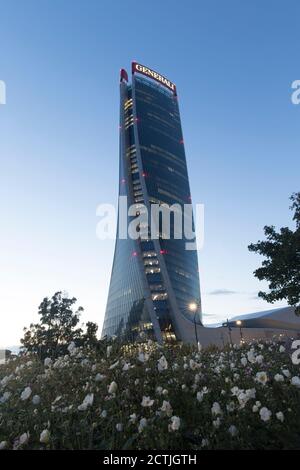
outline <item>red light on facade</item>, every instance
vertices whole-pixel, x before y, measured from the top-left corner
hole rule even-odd
[[[126,179],[124,178],[122,178],[121,181],[122,184],[125,184],[126,183]]]
[[[133,251],[132,254],[133,257],[136,257],[137,256],[137,252],[135,251]]]
[[[144,177],[148,177],[148,174],[146,172],[142,172],[142,176]]]
[[[179,142],[180,144],[184,144],[184,140],[182,138]]]
[[[161,249],[160,252],[160,254],[164,254],[162,255],[167,254],[167,250],[163,249]]]
[[[191,196],[188,196],[188,200],[191,201],[192,200]]]

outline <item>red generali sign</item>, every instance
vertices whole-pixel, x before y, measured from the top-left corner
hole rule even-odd
[[[132,73],[133,73],[137,72],[142,74],[155,80],[166,87],[170,90],[175,94],[176,94],[176,87],[174,83],[173,83],[165,77],[151,69],[143,65],[136,62],[132,62]]]

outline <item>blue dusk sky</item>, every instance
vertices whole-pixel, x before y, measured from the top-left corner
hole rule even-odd
[[[81,321],[96,321],[102,328],[113,256],[114,240],[100,241],[96,236],[96,209],[99,203],[117,203],[118,184],[119,68],[130,70],[131,61],[136,60],[162,73],[177,84],[193,203],[205,204],[205,242],[199,256],[204,321],[209,324],[234,315],[273,308],[257,296],[257,291],[267,286],[254,278],[252,271],[261,264],[261,257],[247,251],[248,244],[263,238],[263,225],[293,226],[289,209],[289,196],[300,189],[300,107],[291,103],[291,83],[300,78],[300,5],[299,1],[253,0],[160,1],[130,0],[0,0],[0,79],[6,82],[8,103],[0,106],[0,190],[1,220],[0,243],[0,299],[1,315],[0,346],[18,344],[23,327],[38,319],[37,308],[42,299],[64,289],[85,308]],[[274,306],[286,305],[281,301]]]

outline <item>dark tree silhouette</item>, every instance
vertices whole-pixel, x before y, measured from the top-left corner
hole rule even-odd
[[[85,345],[90,345],[88,346],[94,347],[98,344],[97,333],[98,329],[98,325],[95,323],[90,321],[86,323],[86,331],[82,337],[81,339],[81,343]]]
[[[269,282],[269,292],[259,292],[259,296],[267,301],[272,303],[278,300],[286,299],[288,304],[295,307],[296,314],[300,315],[300,192],[292,194],[291,198],[292,204],[289,208],[294,211],[293,219],[296,223],[296,227],[294,231],[286,227],[281,228],[279,232],[276,231],[274,226],[264,226],[264,232],[266,237],[266,241],[259,241],[255,244],[249,244],[249,251],[259,253],[267,258],[262,262],[262,266],[254,271],[254,275],[260,280],[265,280]]]
[[[74,312],[74,305],[77,301],[76,297],[70,298],[61,292],[56,292],[52,298],[45,297],[37,310],[40,316],[40,323],[31,324],[29,328],[24,328],[24,336],[21,340],[24,349],[30,352],[34,352],[39,354],[41,358],[47,357],[54,357],[67,351],[67,346],[73,341],[78,344],[83,337],[83,331],[78,326],[81,312],[84,310],[81,306]],[[87,338],[95,336],[97,329],[95,324],[89,323],[87,331]]]

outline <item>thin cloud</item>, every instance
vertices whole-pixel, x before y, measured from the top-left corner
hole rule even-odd
[[[231,295],[238,294],[238,292],[236,291],[225,289],[217,289],[212,291],[208,294],[211,295]]]

